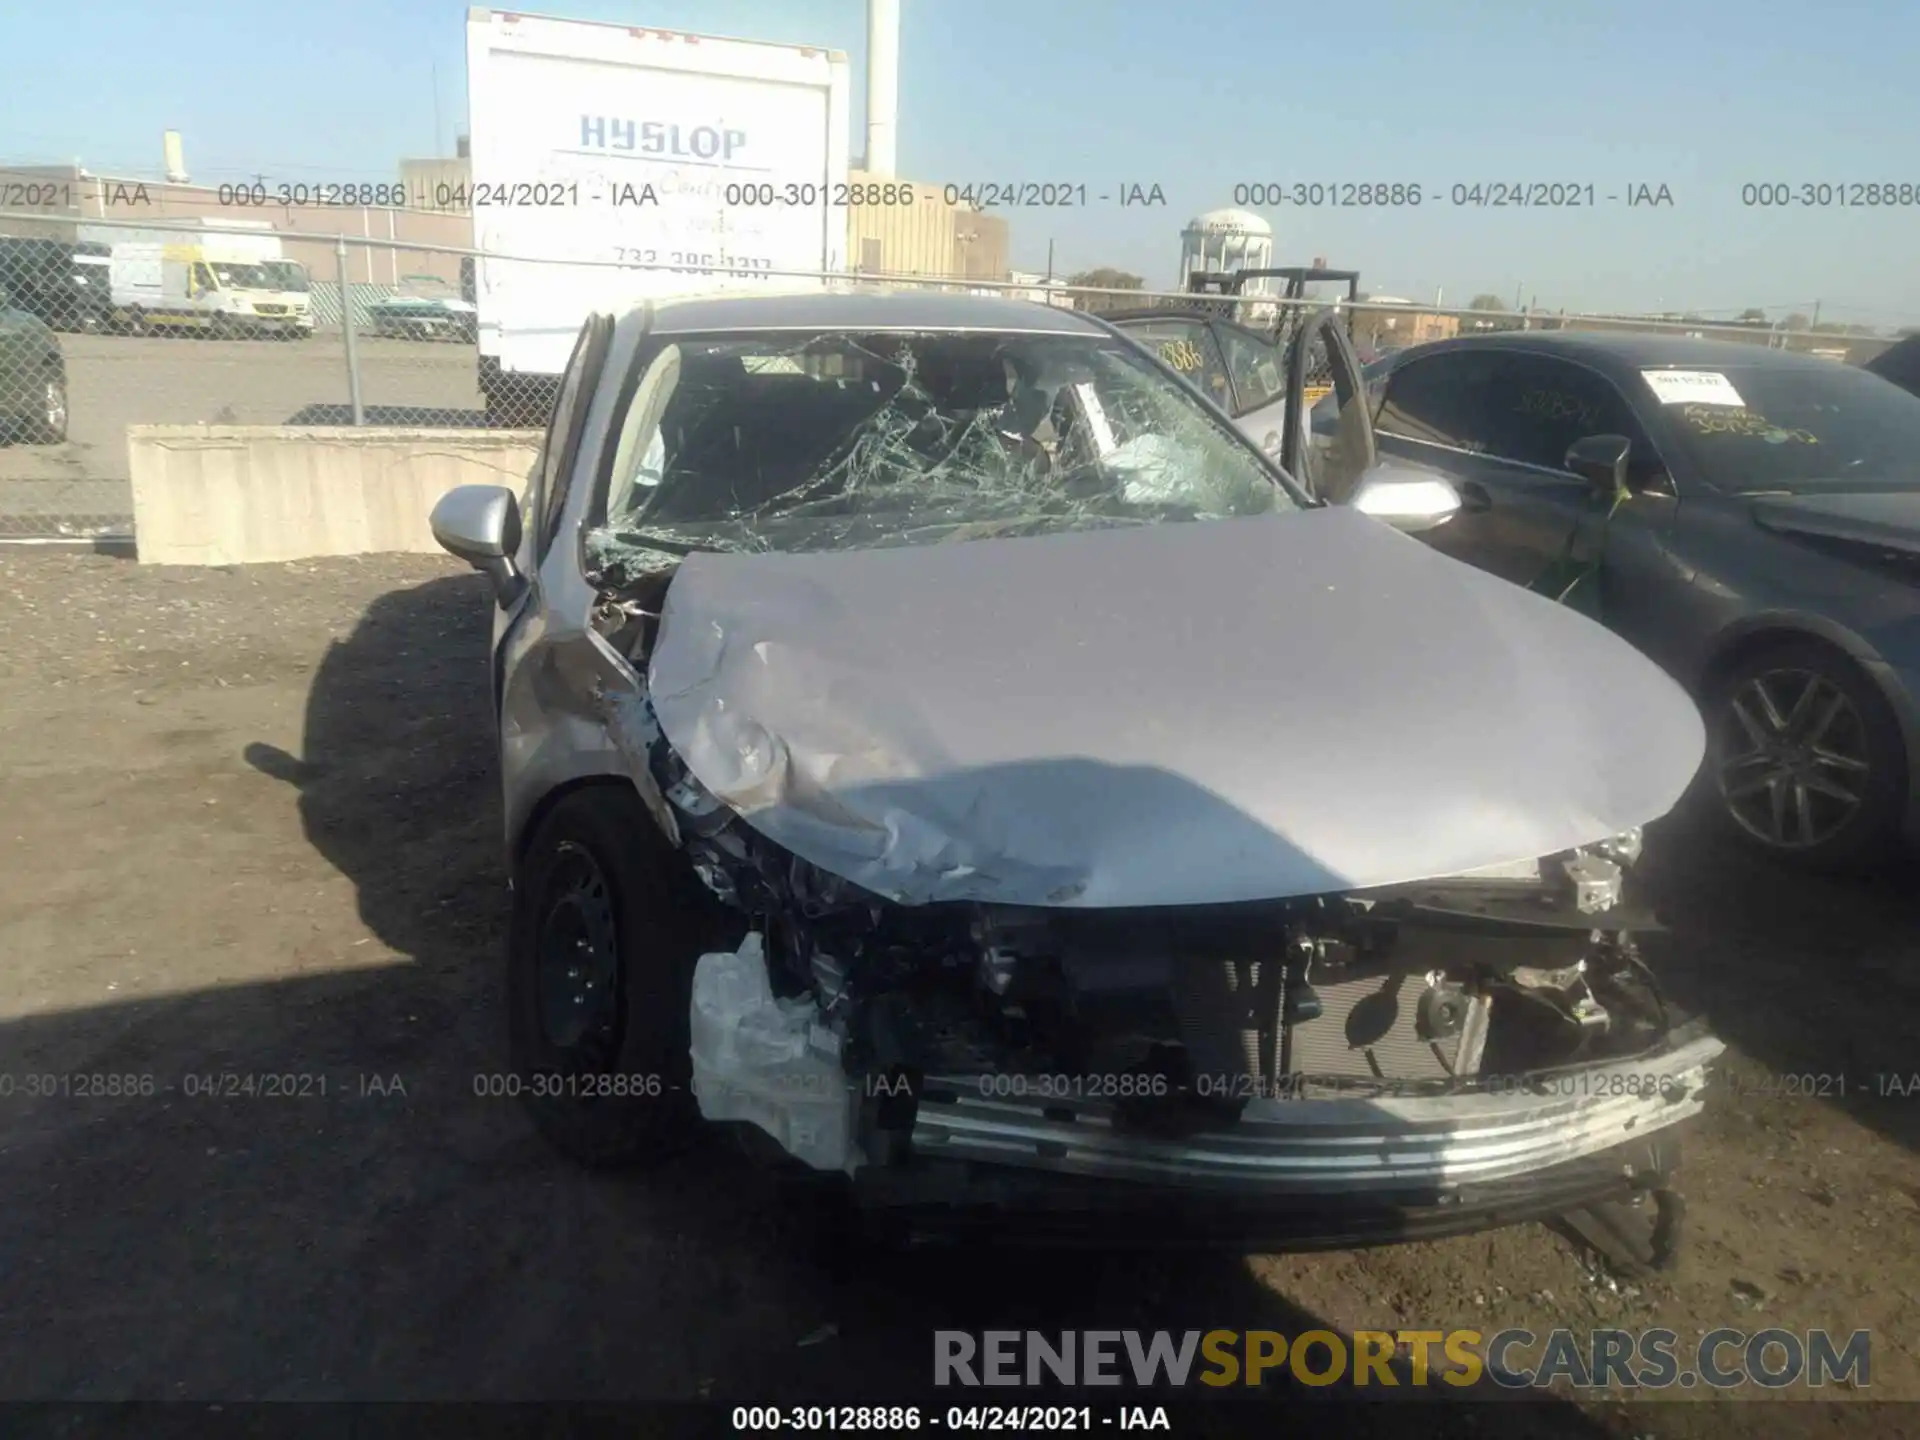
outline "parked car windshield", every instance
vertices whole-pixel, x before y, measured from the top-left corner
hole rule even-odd
[[[749,551],[853,549],[1244,516],[1294,508],[1297,502],[1234,431],[1127,342],[1109,337],[966,332],[778,335],[681,340],[653,351],[628,405],[605,491],[604,523],[589,535],[590,554],[603,566],[654,568],[693,548]]]
[[[223,287],[246,289],[278,289],[278,281],[262,264],[249,263],[212,262],[212,268],[218,281]]]
[[[1677,446],[1685,451],[1712,486],[1732,492],[1897,489],[1920,489],[1920,399],[1863,370],[1836,363],[1818,366],[1735,366],[1721,370],[1741,404],[1676,403],[1665,407]]]

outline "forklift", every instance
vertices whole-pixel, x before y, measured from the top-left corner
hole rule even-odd
[[[1191,272],[1188,278],[1187,293],[1242,296],[1249,281],[1259,279],[1283,279],[1287,283],[1281,299],[1295,302],[1305,299],[1306,285],[1323,282],[1345,283],[1347,287],[1346,303],[1358,301],[1359,272],[1323,268],[1317,265],[1309,267],[1288,267],[1240,270],[1229,272]]]

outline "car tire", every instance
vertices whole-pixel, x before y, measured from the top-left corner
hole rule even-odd
[[[59,444],[66,440],[68,432],[68,408],[67,393],[64,376],[49,371],[43,378],[34,412],[28,419],[29,438],[34,444]]]
[[[698,1109],[690,1088],[690,1011],[692,974],[706,939],[702,908],[687,887],[694,882],[630,786],[596,785],[563,796],[537,825],[516,871],[508,961],[509,1050],[513,1083],[547,1142],[575,1161],[597,1167],[657,1161],[681,1151],[698,1132]]]
[[[1896,715],[1876,684],[1854,661],[1832,647],[1810,639],[1783,642],[1739,659],[1716,678],[1705,700],[1708,746],[1701,787],[1721,829],[1750,848],[1808,870],[1834,872],[1866,870],[1886,861],[1895,851],[1906,806],[1908,778],[1904,743]],[[1776,733],[1775,720],[1793,720],[1792,706],[1803,701],[1807,708],[1795,727]],[[1808,784],[1837,786],[1854,797],[1851,803]],[[1772,804],[1780,792],[1785,824],[1779,824]],[[1771,704],[1771,715],[1754,686],[1760,685]],[[1820,725],[1811,743],[1803,737]]]

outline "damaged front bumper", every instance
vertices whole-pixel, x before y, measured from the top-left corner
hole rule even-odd
[[[1212,1190],[1177,1183],[1115,1184],[1102,1179],[993,1165],[927,1161],[908,1168],[863,1168],[850,1182],[857,1213],[874,1237],[912,1244],[981,1243],[1012,1247],[1236,1248],[1260,1252],[1331,1250],[1439,1239],[1533,1221],[1568,1221],[1584,1242],[1625,1257],[1629,1267],[1665,1265],[1678,1245],[1681,1205],[1669,1186],[1679,1162],[1679,1133],[1668,1127],[1588,1157],[1499,1180],[1349,1191],[1336,1196],[1281,1189]],[[1582,1226],[1581,1220],[1614,1210],[1609,1226]]]
[[[1251,1100],[1234,1124],[1177,1136],[1158,1136],[1127,1128],[1115,1107],[1101,1102],[990,1095],[975,1081],[925,1082],[911,1133],[915,1159],[956,1160],[1115,1180],[1240,1192],[1333,1195],[1458,1187],[1512,1179],[1598,1156],[1700,1113],[1710,1064],[1725,1046],[1697,1027],[1677,1034],[1661,1054],[1506,1083],[1483,1077],[1477,1092],[1409,1098]]]
[[[1607,1241],[1618,1264],[1665,1266],[1678,1244],[1681,1204],[1671,1187],[1680,1160],[1679,1123],[1701,1112],[1709,1065],[1724,1047],[1697,1025],[1677,1032],[1661,1055],[1544,1077],[1506,1092],[1363,1100],[1268,1100],[1253,1102],[1234,1125],[1175,1138],[1130,1132],[1112,1106],[981,1096],[973,1084],[927,1083],[908,1163],[860,1165],[850,1180],[851,1197],[866,1228],[897,1243],[1245,1249],[1300,1252],[1433,1240],[1537,1221],[1571,1222],[1585,1243],[1596,1243],[1579,1219],[1613,1214],[1601,1231],[1644,1238]]]

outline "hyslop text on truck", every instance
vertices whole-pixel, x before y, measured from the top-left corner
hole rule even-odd
[[[466,197],[473,214],[480,384],[491,424],[544,425],[575,337],[588,314],[650,299],[723,290],[766,290],[778,272],[838,271],[845,261],[849,117],[848,65],[842,52],[474,9],[468,13],[468,67],[471,182]],[[744,187],[773,204],[737,203]]]

